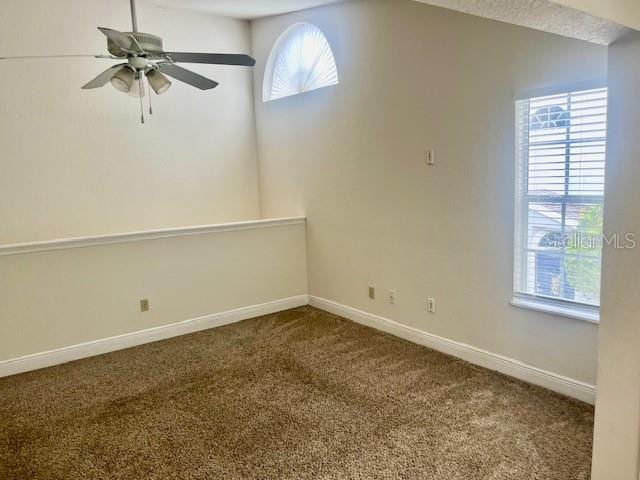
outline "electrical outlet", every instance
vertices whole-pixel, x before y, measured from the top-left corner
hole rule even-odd
[[[375,288],[372,286],[370,286],[368,292],[369,298],[373,300],[374,298],[375,300]]]
[[[427,304],[427,308],[429,313],[436,313],[436,300],[432,298],[429,298]]]
[[[397,303],[396,302],[396,291],[394,290],[389,290],[388,293],[388,303],[393,304]]]
[[[141,312],[148,312],[150,308],[148,299],[143,299],[141,300],[140,301],[140,308]]]

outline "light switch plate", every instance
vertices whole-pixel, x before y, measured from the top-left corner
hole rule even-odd
[[[435,164],[435,153],[434,149],[428,149],[427,154],[427,165],[430,166],[434,166]]]

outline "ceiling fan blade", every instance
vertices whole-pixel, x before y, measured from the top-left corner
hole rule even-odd
[[[159,63],[158,66],[160,68],[161,72],[173,78],[193,86],[202,90],[210,90],[220,85],[216,82],[191,71],[185,69],[173,64],[167,63]]]
[[[10,56],[8,57],[4,56],[0,56],[0,60],[19,60],[42,59],[55,59],[78,58],[86,58],[113,59],[118,57],[113,57],[109,55],[85,55],[72,54],[68,55],[46,55],[24,56]]]
[[[127,64],[119,64],[111,67],[99,75],[94,79],[82,87],[82,89],[92,89],[99,88],[103,86],[109,82],[117,72],[119,70]]]
[[[144,50],[140,47],[138,43],[132,35],[115,30],[107,28],[102,27],[98,27],[98,31],[99,30],[121,49],[126,52],[139,53],[144,53]]]
[[[247,55],[229,54],[199,53],[164,52],[166,53],[164,55],[170,57],[174,62],[212,64],[227,65],[246,66],[251,67],[255,65],[256,61],[251,57]]]

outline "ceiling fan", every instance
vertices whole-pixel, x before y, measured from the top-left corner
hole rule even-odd
[[[102,27],[97,27],[107,38],[107,48],[110,55],[69,55],[18,57],[0,57],[1,60],[40,58],[58,58],[85,57],[127,60],[123,63],[112,66],[82,87],[82,89],[93,89],[103,87],[109,82],[118,90],[139,98],[142,111],[142,99],[145,95],[145,78],[153,91],[158,95],[165,93],[173,85],[167,76],[202,90],[208,90],[219,86],[217,82],[177,65],[177,63],[191,63],[225,65],[253,67],[256,61],[248,55],[233,54],[164,52],[163,40],[158,36],[138,31],[136,0],[130,0],[132,32],[124,32]],[[140,118],[144,124],[144,112]]]

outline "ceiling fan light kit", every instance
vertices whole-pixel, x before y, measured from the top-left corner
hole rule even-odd
[[[18,59],[88,57],[124,60],[127,62],[110,67],[81,88],[86,89],[101,88],[109,82],[119,91],[135,97],[139,97],[142,111],[142,98],[146,95],[145,80],[149,83],[150,89],[159,95],[164,93],[173,85],[167,76],[202,90],[214,89],[219,83],[177,65],[177,63],[196,63],[214,65],[226,65],[252,67],[256,64],[254,59],[247,55],[229,54],[165,52],[163,40],[158,36],[138,31],[136,0],[130,0],[132,32],[124,32],[102,27],[97,27],[107,38],[107,49],[110,55],[69,55],[22,57],[0,57],[0,60],[14,60]],[[141,119],[144,124],[144,110]],[[149,112],[153,113],[150,105]]]

